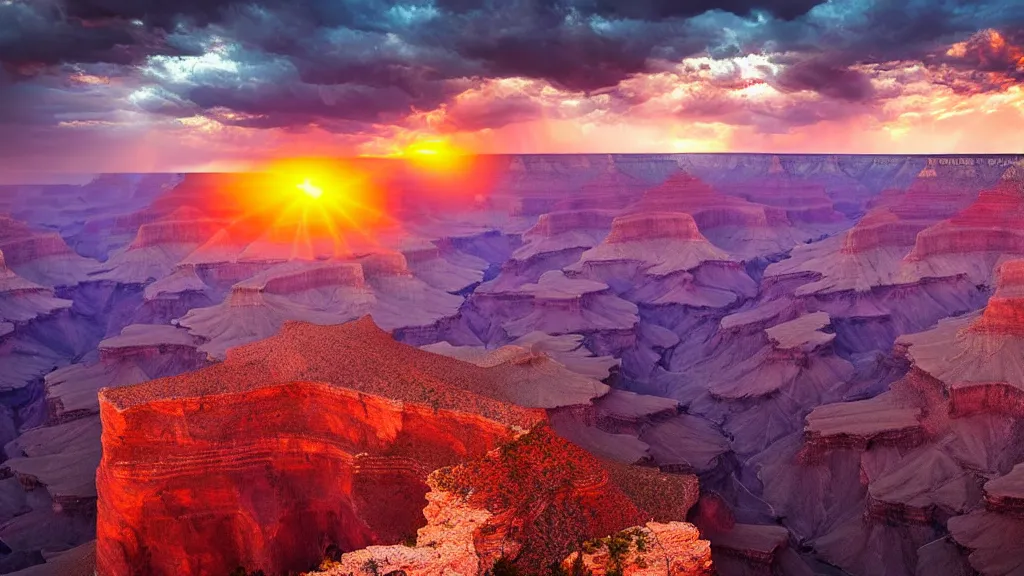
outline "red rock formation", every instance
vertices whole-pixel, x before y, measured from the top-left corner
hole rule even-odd
[[[329,542],[346,549],[402,540],[421,526],[426,472],[476,456],[484,459],[452,470],[444,480],[447,489],[492,512],[493,518],[474,540],[481,557],[493,560],[517,541],[523,566],[543,566],[564,557],[576,531],[585,539],[653,519],[682,519],[697,497],[693,476],[664,476],[656,471],[600,463],[543,427],[484,458],[485,453],[513,438],[515,427],[528,427],[543,419],[542,412],[512,406],[524,376],[521,362],[501,363],[485,368],[400,345],[367,319],[335,327],[288,323],[279,336],[230,351],[225,362],[187,375],[102,391],[103,457],[98,475],[99,508],[97,566],[100,575],[138,574],[225,573],[237,566],[277,573],[315,563]]]
[[[366,288],[363,274],[364,268],[360,264],[349,262],[317,262],[313,263],[294,261],[274,267],[266,272],[235,285],[236,290],[255,288],[264,293],[284,295],[331,286],[343,286],[355,288]]]
[[[578,543],[642,523],[647,519],[665,520],[681,517],[696,501],[694,477],[662,475],[653,470],[600,462],[583,450],[560,438],[548,426],[542,426],[481,459],[438,473],[437,483],[445,490],[468,495],[467,500],[473,507],[487,509],[493,516],[476,532],[475,546],[486,567],[503,555],[512,558],[523,572],[535,575],[566,556]]]
[[[485,573],[500,557],[511,561],[522,574],[541,574],[572,550],[584,553],[584,562],[601,574],[611,566],[606,555],[608,538],[591,540],[592,534],[603,526],[619,526],[637,517],[671,515],[692,504],[692,477],[663,477],[645,471],[606,465],[555,435],[547,426],[541,425],[525,435],[478,460],[433,472],[428,479],[427,505],[423,512],[428,524],[418,530],[415,545],[375,546],[345,554],[335,561],[325,561],[319,570],[308,575],[345,576],[375,565],[379,574],[402,570],[408,576]],[[710,548],[691,524],[671,521],[664,523],[652,522],[614,534],[616,541],[629,541],[631,547],[622,564],[628,574],[657,576],[704,576],[711,567]],[[655,489],[660,498],[653,501],[636,488]]]
[[[706,540],[700,540],[700,534],[694,526],[680,522],[661,523],[649,522],[643,526],[631,528],[614,535],[591,542],[589,548],[594,551],[581,555],[582,567],[594,576],[604,576],[613,572],[625,576],[701,576],[713,573],[710,543]],[[572,554],[562,562],[562,566],[569,574],[577,561],[577,554]],[[616,561],[611,558],[610,546],[616,546]]]
[[[0,213],[0,249],[4,254],[5,265],[21,276],[32,282],[46,286],[71,286],[83,281],[96,265],[95,261],[81,257],[72,250],[58,233],[36,231],[24,223]]]
[[[728,226],[751,228],[788,225],[789,221],[783,209],[755,204],[738,198],[723,195],[691,175],[681,172],[667,179],[663,184],[647,191],[644,196],[634,207],[634,211],[677,211],[691,214],[701,230],[708,231],[717,227]]]
[[[544,214],[539,217],[536,225],[526,232],[523,236],[545,236],[549,237],[577,230],[596,229],[607,229],[611,227],[613,213],[605,209],[583,209],[581,210],[557,211]]]
[[[647,183],[626,174],[615,168],[611,168],[582,186],[579,192],[556,203],[554,207],[557,210],[577,210],[594,209],[617,210],[625,208],[640,197],[645,189],[649,187]]]
[[[990,332],[999,334],[1014,335],[1024,337],[1024,260],[1012,260],[1003,263],[999,268],[997,274],[997,289],[988,302],[981,317],[971,325],[970,330],[976,332]]]
[[[705,239],[689,214],[676,212],[672,213],[644,213],[618,217],[613,221],[611,231],[602,243],[583,253],[578,262],[565,269],[572,274],[583,275],[603,281],[605,277],[629,276],[622,266],[633,266],[654,276],[666,276],[673,273],[690,270],[708,261],[731,262],[732,258],[724,251],[716,247]]]
[[[206,242],[223,227],[223,222],[215,220],[201,218],[195,219],[177,219],[182,215],[174,214],[172,219],[166,219],[144,224],[139,228],[135,238],[129,248],[138,249],[165,244],[188,244],[199,245]]]
[[[873,209],[855,225],[847,235],[843,248],[843,253],[856,254],[884,247],[908,247],[913,245],[917,234],[932,224],[952,215],[969,204],[975,198],[976,192],[964,187],[966,183],[937,176],[932,166],[926,166],[907,190],[903,193],[893,192],[883,193]]]
[[[984,487],[984,496],[985,506],[988,510],[1024,519],[1024,464],[1017,464],[1008,474],[988,481]]]
[[[908,406],[892,393],[885,393],[869,400],[822,405],[813,409],[807,417],[804,448],[801,454],[801,460],[810,463],[819,461],[831,451],[842,449],[866,450],[869,444],[909,447],[922,443],[926,437],[924,428],[919,419],[922,410],[915,406]]]
[[[226,573],[240,565],[276,573],[316,563],[328,539],[344,548],[401,540],[420,526],[426,472],[485,452],[511,437],[511,425],[528,426],[544,417],[541,413],[519,408],[502,401],[515,379],[501,367],[486,369],[400,345],[366,319],[334,328],[289,323],[278,336],[230,351],[224,363],[189,374],[101,392],[101,415],[104,423],[103,456],[99,472],[98,571],[104,576],[136,574]],[[181,516],[181,510],[203,509],[201,516]]]
[[[923,231],[918,235],[914,249],[908,257],[909,260],[923,260],[932,256],[950,253],[997,252],[1001,253],[1024,254],[1024,187],[1005,182],[1000,187],[982,192],[974,203],[951,218]]]
[[[999,269],[997,288],[991,306],[981,312],[941,321],[934,329],[901,337],[898,341],[907,350],[906,354],[914,363],[913,371],[938,385],[947,399],[949,413],[957,418],[978,413],[998,413],[1012,415],[1024,415],[1024,363],[1021,359],[1021,351],[1024,347],[1024,335],[1018,322],[1022,299],[1020,278],[1023,260],[1006,261]]]
[[[689,214],[678,212],[673,213],[647,213],[621,217],[614,220],[611,231],[605,241],[610,244],[623,243],[666,238],[681,240],[706,241],[693,217]]]
[[[752,202],[784,209],[787,217],[791,222],[813,224],[833,223],[843,221],[845,217],[835,210],[833,202],[827,195],[824,185],[795,178],[786,173],[778,156],[773,156],[768,174],[750,181],[722,187],[726,193],[739,196]]]
[[[356,259],[362,266],[364,275],[369,279],[379,277],[402,276],[411,276],[405,256],[400,252],[378,252]]]

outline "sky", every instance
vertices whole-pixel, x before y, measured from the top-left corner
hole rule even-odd
[[[423,142],[440,142],[473,153],[551,153],[766,152],[789,153],[1022,153],[1024,143],[1024,0],[249,0],[0,0],[0,173],[123,171],[238,170],[294,156],[394,155]]]

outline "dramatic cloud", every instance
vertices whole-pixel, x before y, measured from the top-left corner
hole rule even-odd
[[[816,144],[800,135],[850,130],[834,139],[854,151],[897,150],[926,141],[910,137],[933,123],[974,119],[982,132],[1022,125],[1020,85],[1024,79],[1024,12],[1018,0],[471,0],[0,0],[0,121],[10,165],[31,154],[73,155],[91,142],[138,161],[130,146],[163,146],[175,166],[204,157],[236,159],[317,149],[345,153],[385,153],[416,138],[444,135],[480,151],[658,150],[683,151]],[[960,137],[955,145],[1000,141]]]

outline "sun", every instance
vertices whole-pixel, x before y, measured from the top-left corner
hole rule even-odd
[[[307,178],[301,183],[297,185],[297,188],[305,193],[306,195],[315,200],[320,198],[323,194],[323,190],[311,183],[310,179]]]

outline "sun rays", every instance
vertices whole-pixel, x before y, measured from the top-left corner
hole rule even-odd
[[[218,196],[237,215],[230,220],[228,230],[230,237],[240,237],[272,254],[293,259],[328,259],[349,257],[378,247],[380,231],[395,225],[395,220],[388,213],[383,190],[362,171],[335,161],[301,160],[279,161],[258,173],[228,177],[218,188]]]

